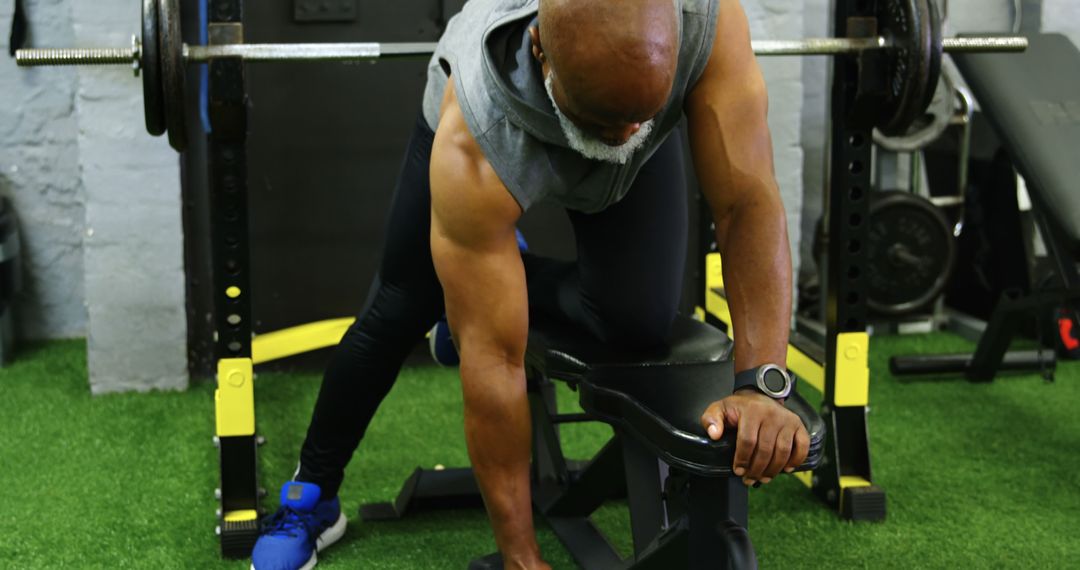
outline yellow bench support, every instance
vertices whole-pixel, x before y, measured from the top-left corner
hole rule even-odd
[[[221,359],[218,364],[218,387],[215,393],[216,431],[218,437],[251,436],[255,434],[253,375],[252,359],[240,358],[238,359]]]
[[[355,322],[355,318],[343,318],[316,322],[256,336],[251,343],[254,364],[260,364],[312,351],[337,345],[350,326]]]

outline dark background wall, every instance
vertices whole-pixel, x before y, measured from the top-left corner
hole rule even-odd
[[[402,156],[418,112],[425,81],[426,60],[382,62],[378,64],[298,64],[249,66],[248,81],[251,103],[249,148],[254,319],[255,331],[264,332],[322,319],[353,315],[360,307],[377,264],[387,211]],[[248,2],[245,23],[248,42],[408,42],[437,40],[445,17],[437,0],[357,0],[356,20],[348,23],[296,22],[292,1]]]
[[[356,315],[363,303],[380,259],[386,217],[401,159],[420,107],[426,76],[426,61],[389,61],[376,64],[249,64],[247,78],[250,101],[249,174],[253,324],[257,334],[325,319]],[[245,33],[247,42],[398,42],[437,41],[447,19],[460,9],[465,0],[355,0],[355,20],[342,22],[298,22],[292,0],[246,2]],[[205,151],[201,140],[186,157],[185,189],[191,368],[194,376],[208,377],[213,368],[210,281],[207,241]],[[574,257],[573,235],[562,210],[541,204],[522,220],[521,227],[534,251],[563,258]],[[272,365],[278,368],[322,368],[327,350]],[[196,21],[185,32],[190,41],[197,39]],[[197,101],[191,101],[191,121],[197,121]],[[193,20],[194,6],[185,13]]]
[[[377,265],[385,217],[399,163],[421,102],[426,62],[418,60],[363,64],[317,63],[293,64],[250,64],[247,69],[247,86],[250,103],[248,151],[253,330],[263,333],[323,319],[354,315],[360,308]],[[346,0],[353,13],[340,21],[306,21],[297,17],[302,0],[245,2],[245,41],[253,43],[286,42],[408,42],[437,40],[448,17],[458,10],[463,1],[417,0]],[[193,374],[207,376],[213,367],[211,309],[205,147],[201,143],[188,152],[185,185],[189,288],[190,357]],[[188,41],[198,40],[197,1],[185,10]],[[191,101],[191,120],[198,121],[198,99]],[[189,78],[198,82],[197,70]]]

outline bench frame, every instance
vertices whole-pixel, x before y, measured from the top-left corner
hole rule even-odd
[[[533,429],[533,504],[580,566],[587,569],[756,568],[754,549],[746,531],[748,514],[748,490],[738,477],[700,477],[666,465],[641,442],[622,433],[617,426],[613,437],[588,461],[574,461],[565,457],[559,437],[559,425],[601,420],[588,414],[558,414],[555,383],[535,364],[528,367],[528,390]],[[405,483],[394,502],[363,505],[359,511],[364,521],[397,520],[421,510],[483,508],[483,502],[471,468],[429,470],[418,467]],[[592,520],[590,516],[608,500],[627,499],[635,553],[625,560]],[[573,390],[578,388],[578,382],[567,381]]]

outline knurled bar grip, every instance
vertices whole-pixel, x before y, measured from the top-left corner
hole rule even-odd
[[[208,46],[184,46],[185,63],[202,63],[218,58],[237,58],[252,62],[321,61],[365,61],[396,58],[423,57],[431,55],[437,44],[433,43],[318,43],[314,44],[239,44]],[[891,42],[883,37],[862,39],[846,38],[811,38],[800,40],[766,40],[753,42],[753,52],[760,56],[793,56],[838,55],[893,48]],[[16,55],[17,65],[27,67],[40,66],[132,64],[139,56],[130,48],[19,49]],[[984,37],[945,38],[941,43],[945,52],[1022,52],[1028,47],[1028,39],[1023,37]]]
[[[25,67],[44,66],[87,65],[105,65],[122,64],[129,65],[137,60],[137,55],[132,53],[132,48],[50,48],[46,49],[21,49],[16,52],[17,65]]]

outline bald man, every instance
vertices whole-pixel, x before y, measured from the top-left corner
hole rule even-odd
[[[471,0],[450,23],[431,61],[423,108],[408,148],[391,209],[382,264],[365,307],[338,347],[326,372],[294,480],[282,486],[280,510],[267,521],[252,558],[256,570],[311,568],[318,551],[341,537],[346,525],[337,495],[347,464],[415,342],[445,313],[459,351],[468,450],[506,569],[546,568],[534,536],[529,475],[531,433],[524,364],[530,310],[575,323],[605,342],[632,349],[662,344],[670,331],[681,293],[688,232],[683,152],[677,132],[685,120],[698,179],[713,215],[737,337],[733,356],[739,377],[785,363],[791,305],[791,264],[784,211],[774,176],[765,84],[751,50],[747,21],[738,0]],[[717,440],[726,428],[738,428],[735,473],[748,484],[765,483],[803,463],[809,439],[799,419],[758,386],[751,384],[702,411],[702,431]],[[562,263],[520,252],[514,226],[525,211],[544,200],[564,206],[575,231],[577,262]]]

